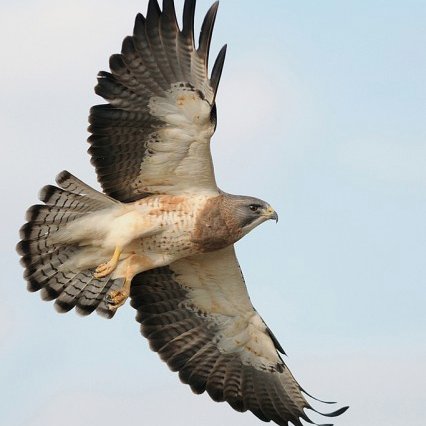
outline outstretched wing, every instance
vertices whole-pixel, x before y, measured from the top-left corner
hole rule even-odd
[[[178,371],[182,381],[190,385],[194,392],[199,393],[206,391],[216,401],[226,401],[237,411],[250,410],[263,421],[273,420],[280,425],[287,425],[289,421],[298,426],[302,425],[300,418],[310,422],[303,409],[313,409],[306,400],[300,387],[278,353],[283,351],[276,339],[251,304],[235,254],[233,246],[221,250],[180,260],[166,267],[144,272],[133,279],[131,292],[132,304],[138,311],[137,319],[141,324],[142,334],[149,339],[151,348],[158,353],[173,371]],[[343,412],[344,408],[328,415],[335,416]]]
[[[224,62],[226,46],[220,51],[209,79],[208,74],[208,61],[210,42],[218,5],[214,3],[204,18],[197,49],[194,42],[194,22],[195,0],[185,0],[183,16],[183,29],[179,29],[172,0],[164,0],[162,11],[156,0],[150,0],[146,18],[139,14],[136,18],[133,35],[124,38],[121,54],[112,55],[110,59],[111,73],[100,71],[95,91],[110,103],[92,107],[89,118],[91,135],[88,140],[91,145],[89,149],[101,185],[106,194],[121,201],[132,201],[151,193],[166,193],[170,194],[196,192],[219,193],[215,181],[210,149],[210,139],[214,132],[216,124],[215,98]]]

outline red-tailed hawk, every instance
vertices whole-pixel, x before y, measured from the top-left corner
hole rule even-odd
[[[111,72],[100,72],[95,91],[109,103],[95,106],[90,111],[90,152],[104,194],[93,189],[65,171],[57,176],[58,187],[48,185],[41,190],[40,199],[45,204],[32,206],[27,212],[27,222],[20,230],[22,240],[18,245],[30,291],[40,291],[43,299],[54,300],[58,311],[65,312],[73,308],[85,315],[95,311],[111,318],[129,296],[144,335],[163,360],[197,393],[207,392],[216,401],[226,401],[237,411],[249,410],[262,420],[275,422],[280,425],[301,425],[301,419],[311,422],[304,410],[313,409],[279,354],[285,352],[251,304],[232,244],[267,219],[278,220],[277,214],[268,203],[252,197],[231,195],[223,192],[216,185],[210,151],[210,140],[216,128],[216,95],[225,57],[226,45],[220,52],[208,77],[209,49],[218,3],[213,4],[203,22],[197,48],[194,42],[194,18],[195,0],[185,0],[182,31],[178,26],[172,0],[164,0],[162,10],[155,0],[150,0],[146,18],[141,15],[136,17],[133,35],[124,39],[121,53],[110,57]],[[336,416],[345,411],[346,407],[325,415]]]

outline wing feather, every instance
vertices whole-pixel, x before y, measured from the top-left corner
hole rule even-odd
[[[127,37],[123,40],[127,42],[126,46],[123,41],[122,54],[133,66],[136,76],[138,75],[144,78],[148,76],[157,84],[161,91],[154,91],[153,94],[160,94],[170,86],[164,76],[157,67],[155,57],[152,53],[148,38],[147,39],[146,20],[142,14],[138,14],[135,20],[133,37]]]
[[[174,74],[176,81],[185,81],[185,78],[180,67],[177,45],[177,40],[179,31],[174,4],[173,0],[163,0],[163,12],[160,18],[160,34],[163,45],[165,51],[165,55],[168,61],[170,67]]]
[[[208,58],[212,35],[213,30],[218,8],[220,2],[215,2],[210,8],[207,13],[205,17],[202,25],[200,34],[199,39],[199,46],[197,51],[200,57],[204,59],[207,69],[208,63]]]
[[[152,55],[155,60],[157,68],[163,76],[164,80],[167,82],[174,82],[178,81],[169,63],[160,34],[160,24],[161,10],[156,0],[150,0],[148,4],[148,8],[145,25],[146,36]]]
[[[194,40],[194,24],[195,0],[185,0],[182,31],[178,26],[173,0],[164,0],[162,10],[156,0],[149,0],[146,18],[139,13],[136,17],[133,34],[123,40],[121,52],[110,57],[110,72],[101,71],[98,75],[98,83],[94,91],[109,103],[95,106],[91,109],[89,118],[90,144],[89,152],[99,180],[105,193],[118,200],[128,202],[155,193],[164,193],[168,194],[202,192],[214,195],[218,194],[210,151],[210,139],[216,127],[216,114],[215,97],[226,51],[221,50],[210,80],[208,74],[208,55],[217,8],[216,2],[207,13],[201,30],[197,49]]]
[[[149,339],[151,348],[157,352],[173,371],[179,371],[179,377],[185,383],[189,384],[194,392],[199,394],[206,391],[214,401],[226,401],[237,411],[250,410],[263,421],[273,421],[280,425],[292,424],[301,426],[301,419],[310,421],[304,410],[313,409],[305,398],[303,389],[299,385],[278,353],[282,348],[251,304],[233,248],[229,247],[217,252],[195,256],[180,260],[166,267],[145,272],[134,278],[131,291],[132,305],[138,310],[137,319],[141,324],[142,334]],[[342,413],[344,408],[330,414],[335,415]]]

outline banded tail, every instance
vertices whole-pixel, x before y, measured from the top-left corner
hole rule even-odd
[[[17,246],[18,253],[22,256],[21,263],[25,268],[24,277],[27,281],[29,291],[33,292],[41,290],[41,298],[48,301],[56,299],[55,306],[59,312],[66,312],[75,307],[78,312],[86,316],[95,310],[99,313],[110,318],[114,315],[114,311],[109,310],[105,297],[108,291],[121,288],[123,279],[111,279],[110,276],[96,279],[91,269],[80,270],[76,267],[62,271],[60,266],[84,249],[75,243],[55,242],[55,235],[66,225],[91,213],[117,205],[117,201],[93,189],[66,171],[62,171],[57,177],[56,181],[59,187],[48,185],[41,189],[39,197],[44,204],[34,205],[27,210],[26,215],[27,222],[20,230],[20,241]]]

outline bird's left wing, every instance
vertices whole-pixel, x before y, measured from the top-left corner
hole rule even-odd
[[[164,0],[162,10],[156,0],[150,0],[146,18],[139,14],[136,18],[133,35],[124,39],[121,53],[110,57],[111,72],[100,72],[95,92],[110,102],[105,105],[96,105],[91,110],[89,131],[93,134],[89,137],[91,160],[96,169],[99,182],[107,195],[124,202],[136,200],[150,193],[172,194],[190,192],[218,194],[215,180],[210,150],[210,139],[214,132],[216,124],[215,98],[225,57],[226,45],[219,53],[209,78],[208,73],[209,49],[218,3],[213,4],[207,13],[201,29],[198,47],[194,45],[194,20],[195,0],[185,0],[182,31],[177,23],[173,0]]]
[[[137,320],[141,323],[142,334],[148,338],[151,348],[158,353],[173,371],[178,371],[182,381],[190,385],[194,392],[199,393],[206,391],[216,401],[226,401],[237,411],[250,410],[263,421],[271,420],[280,425],[287,425],[289,421],[298,426],[302,425],[300,418],[310,421],[303,409],[312,408],[303,395],[303,391],[277,352],[283,352],[282,348],[251,304],[235,254],[233,246],[215,252],[194,256],[177,261],[168,266],[144,272],[133,279],[131,292],[132,306],[138,310]],[[328,415],[335,416],[346,410],[342,409]]]

